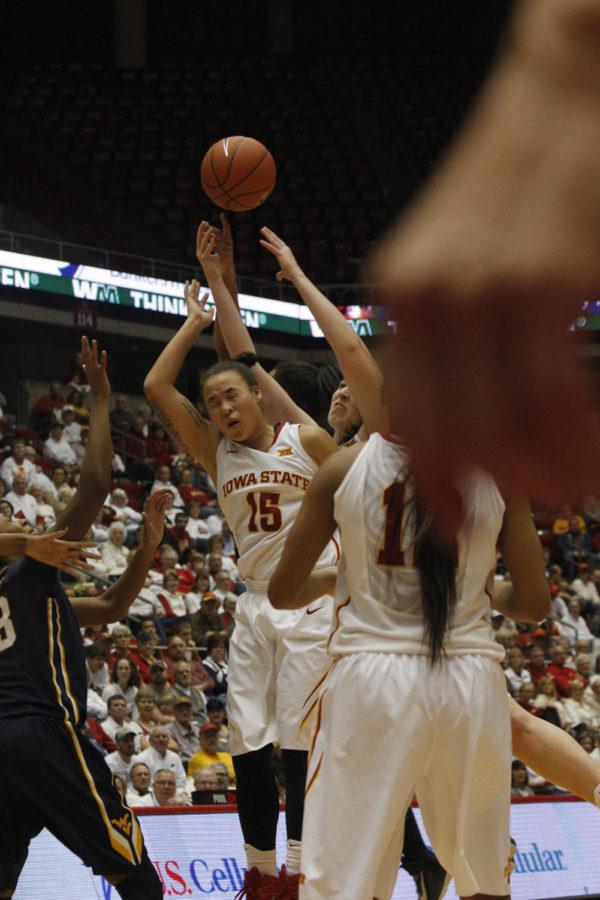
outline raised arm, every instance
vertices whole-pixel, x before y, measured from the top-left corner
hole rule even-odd
[[[229,289],[224,273],[224,267],[214,230],[207,222],[202,222],[198,228],[196,252],[209,286],[211,290],[217,311],[217,320],[220,324],[229,355],[234,357],[242,353],[255,353],[255,347]],[[292,400],[285,390],[258,363],[252,368],[263,396],[263,411],[266,419],[273,424],[284,421],[314,425],[314,420]]]
[[[263,227],[261,245],[274,255],[281,269],[276,276],[278,281],[287,280],[292,283],[315,318],[336,357],[346,383],[362,417],[364,426],[368,433],[388,430],[388,418],[381,401],[382,376],[377,364],[363,342],[336,307],[324,296],[305,274],[297,262],[290,248],[270,229]]]
[[[357,445],[341,453],[334,453],[321,467],[314,477],[306,494],[299,512],[287,537],[281,557],[269,583],[268,594],[271,604],[278,609],[296,609],[307,605],[314,599],[332,591],[336,576],[329,570],[313,572],[314,567],[336,528],[334,517],[334,496],[345,475],[364,445]]]
[[[177,443],[184,447],[187,453],[204,467],[214,481],[216,477],[215,464],[215,455],[220,436],[217,430],[202,417],[191,401],[178,391],[174,386],[186,356],[195,344],[198,337],[212,322],[212,312],[206,309],[207,294],[198,299],[199,287],[198,282],[186,283],[185,293],[188,310],[188,317],[183,325],[163,350],[144,381],[144,390],[146,397],[153,407],[159,420],[165,429]]]
[[[77,540],[84,537],[95,520],[110,489],[112,462],[112,443],[108,407],[111,390],[106,370],[107,359],[105,350],[98,358],[97,342],[93,340],[90,347],[87,337],[81,339],[82,362],[91,390],[92,403],[89,431],[85,454],[81,467],[79,484],[75,493],[63,512],[59,514],[52,530],[66,530],[67,540]]]
[[[534,526],[530,507],[528,501],[522,498],[512,498],[507,500],[503,526],[500,536],[500,545],[505,563],[511,578],[511,582],[501,582],[495,585],[492,596],[492,605],[510,619],[523,622],[538,622],[550,613],[550,597],[548,585],[545,575],[541,544]]]
[[[98,597],[73,599],[71,602],[80,626],[98,626],[117,621],[126,616],[130,606],[136,598],[144,585],[148,571],[153,561],[158,547],[162,539],[164,527],[164,516],[170,497],[168,489],[154,493],[150,498],[143,519],[143,531],[140,545],[129,557],[127,567],[119,579]]]
[[[229,222],[225,214],[221,212],[219,216],[222,228],[211,227],[216,240],[216,248],[223,264],[223,279],[235,306],[239,309],[237,293],[237,280],[235,267],[233,239]],[[219,360],[231,358],[222,330],[220,318],[217,314],[213,335],[213,345]]]

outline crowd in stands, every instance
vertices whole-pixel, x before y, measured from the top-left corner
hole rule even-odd
[[[235,626],[234,613],[238,596],[246,590],[236,567],[236,547],[218,506],[215,488],[206,472],[168,439],[146,402],[133,403],[124,396],[116,396],[110,417],[114,440],[113,479],[110,493],[90,533],[102,556],[94,570],[63,581],[70,596],[99,594],[123,571],[139,537],[145,500],[155,489],[166,488],[173,493],[163,540],[143,587],[124,621],[84,634],[89,679],[87,728],[134,806],[190,803],[194,797],[234,797],[235,779],[229,748],[226,714],[228,640]],[[494,610],[492,618],[496,639],[505,647],[506,689],[525,710],[566,730],[600,763],[600,499],[589,495],[576,510],[566,506],[555,514],[537,511],[535,519],[544,550],[552,614],[536,626],[513,622]],[[56,381],[31,409],[31,423],[18,427],[3,403],[0,425],[0,515],[40,531],[52,524],[75,490],[89,418],[82,375],[79,368],[66,384]],[[559,791],[516,759],[513,765],[513,793],[518,796]],[[507,577],[500,554],[495,578]]]

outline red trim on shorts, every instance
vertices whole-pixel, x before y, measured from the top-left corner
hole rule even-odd
[[[345,602],[337,607],[335,615],[336,621],[335,625],[329,637],[327,644],[327,651],[332,639],[334,636],[340,625],[340,614],[343,608],[345,608],[351,601],[350,595]]]

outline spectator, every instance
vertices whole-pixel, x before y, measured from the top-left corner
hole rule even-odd
[[[227,791],[229,786],[229,773],[227,765],[222,762],[216,762],[211,765],[210,768],[215,774],[218,780],[220,790]]]
[[[115,398],[115,408],[110,412],[109,416],[111,427],[117,430],[125,432],[129,431],[133,424],[133,415],[129,408],[128,399],[123,395],[117,395]]]
[[[164,619],[163,623],[167,628],[172,627],[183,617],[187,616],[187,609],[184,596],[178,592],[179,582],[179,576],[176,569],[167,569],[163,575],[162,580],[162,586],[153,586],[157,599],[164,609]]]
[[[144,423],[144,430],[145,438],[149,436],[152,424],[152,408],[145,402],[141,402],[136,409],[136,415],[142,419]]]
[[[589,686],[584,690],[583,701],[589,713],[593,716],[597,723],[594,727],[600,729],[600,675],[595,675],[591,677]]]
[[[204,791],[215,792],[220,790],[220,781],[218,776],[212,766],[199,767],[195,772],[192,781],[194,791]],[[189,778],[188,785],[189,787]]]
[[[130,726],[124,725],[115,732],[114,739],[117,749],[112,753],[108,754],[105,758],[106,763],[113,773],[119,775],[127,781],[131,768],[136,763],[135,752],[135,741],[137,734]]]
[[[153,690],[144,684],[138,691],[135,698],[134,704],[137,711],[133,718],[141,727],[144,736],[148,736],[152,728],[159,724],[158,717],[154,714],[157,712]]]
[[[7,484],[12,484],[15,476],[18,474],[26,477],[28,482],[36,471],[33,462],[26,458],[25,453],[26,444],[23,440],[18,439],[13,442],[12,447],[12,455],[6,458],[0,467],[0,478]]]
[[[573,647],[578,639],[583,638],[591,641],[593,637],[585,620],[581,615],[581,601],[576,597],[571,597],[567,603],[568,613],[559,621],[559,628],[562,634],[568,638]]]
[[[155,805],[155,799],[151,793],[149,788],[151,779],[151,773],[149,767],[144,763],[135,762],[131,767],[129,774],[130,782],[130,787],[126,794],[126,801],[129,806],[134,807],[145,807]]]
[[[184,788],[180,788],[178,781],[174,773],[167,769],[161,768],[156,771],[153,782],[153,789],[154,805],[159,807],[178,806],[189,805],[189,798]]]
[[[207,712],[206,699],[203,690],[198,686],[192,685],[192,671],[190,663],[185,659],[181,659],[173,664],[173,675],[174,679],[173,688],[174,693],[179,697],[184,697],[190,701],[192,712],[192,717],[197,724],[201,724],[208,720]]]
[[[53,467],[50,480],[42,473],[36,472],[32,477],[31,481],[40,485],[44,491],[50,491],[55,501],[58,499],[58,492],[60,488],[67,484],[67,469],[62,465],[57,465]]]
[[[37,504],[36,515],[36,526],[44,530],[55,524],[56,520],[56,514],[54,508],[49,501],[53,500],[52,494],[49,492],[44,493],[41,487],[38,483],[31,481],[29,484],[28,492],[33,497]]]
[[[129,655],[132,639],[132,633],[128,626],[120,623],[112,629],[112,636],[114,648],[109,655],[108,661],[109,667],[112,671],[116,662],[120,659],[132,659]]]
[[[93,644],[85,647],[85,651],[88,681],[93,690],[101,695],[109,680],[109,675],[107,663],[107,652],[98,644]]]
[[[27,492],[27,487],[28,481],[26,475],[18,474],[14,476],[12,484],[12,490],[5,495],[3,499],[11,504],[13,511],[13,517],[14,519],[35,527],[37,518],[37,503],[33,496]]]
[[[232,533],[226,520],[223,518],[221,534],[223,541],[222,555],[230,558],[237,557],[237,551]]]
[[[534,709],[538,711],[537,714],[561,728],[565,728],[567,724],[567,715],[564,706],[557,693],[555,682],[551,676],[546,676],[539,679],[536,685],[536,694],[533,703]]]
[[[75,411],[73,406],[69,405],[65,405],[62,409],[61,414],[61,421],[63,425],[63,437],[70,445],[75,453],[78,460],[83,456],[82,449],[82,427],[79,423],[75,421]]]
[[[137,645],[137,650],[130,650],[130,657],[133,657],[137,667],[139,676],[143,682],[147,684],[150,679],[150,666],[158,660],[157,653],[158,637],[155,632],[143,631],[139,631],[136,637]]]
[[[193,471],[191,467],[187,466],[181,468],[178,486],[179,493],[186,505],[188,505],[195,501],[199,507],[211,502],[213,498],[212,495],[207,492],[193,483]],[[208,528],[205,533],[208,535]]]
[[[514,759],[512,763],[511,792],[511,796],[524,797],[534,796],[534,791],[529,785],[529,778],[527,768],[520,760]]]
[[[174,665],[179,662],[187,662],[191,673],[191,684],[200,687],[202,691],[211,690],[214,685],[212,678],[198,658],[187,659],[187,649],[186,644],[182,637],[176,634],[169,639],[166,662],[168,667],[169,675],[169,679],[173,684],[174,678]]]
[[[156,470],[156,477],[151,489],[151,493],[164,489],[168,489],[172,492],[174,499],[173,506],[179,509],[184,507],[184,503],[176,487],[172,482],[170,468],[168,465],[159,465]]]
[[[206,552],[208,548],[208,540],[211,533],[208,528],[205,520],[200,517],[201,509],[201,504],[197,501],[192,499],[186,507],[186,511],[188,515],[187,530],[194,544],[197,549]]]
[[[585,685],[580,679],[576,678],[571,682],[570,689],[570,696],[563,701],[564,708],[569,722],[569,727],[573,728],[583,724],[589,727],[595,727],[595,718],[590,711],[588,706],[583,702],[583,696]]]
[[[127,533],[125,526],[122,522],[115,521],[110,526],[108,530],[108,540],[101,546],[100,551],[102,557],[100,567],[105,570],[109,578],[116,578],[124,572],[127,566],[127,562],[129,551],[125,544]]]
[[[177,512],[175,516],[175,523],[173,527],[166,529],[164,540],[172,546],[177,552],[179,562],[185,564],[188,560],[192,544],[192,539],[186,528],[188,521],[188,516],[183,512]]]
[[[218,612],[218,601],[214,594],[210,592],[206,592],[202,597],[199,611],[193,614],[191,618],[192,631],[196,644],[200,646],[206,646],[208,638],[212,635],[217,635],[224,639],[227,636]]]
[[[584,564],[590,565],[594,560],[593,547],[589,535],[582,530],[581,517],[573,516],[569,521],[569,530],[557,537],[555,546],[560,555],[563,570],[570,580],[574,577],[579,565]]]
[[[165,465],[169,466],[172,456],[170,445],[166,433],[160,424],[154,423],[150,429],[150,434],[146,442],[147,452],[148,458],[154,466]]]
[[[14,509],[12,505],[5,497],[0,498],[0,516],[4,517],[9,522],[13,520]],[[2,487],[0,484],[0,489]]]
[[[590,607],[596,607],[600,606],[600,596],[591,575],[588,564],[581,564],[578,568],[578,576],[572,583],[571,587],[576,593],[582,602],[587,602]]]
[[[232,560],[227,557],[223,557],[219,551],[213,551],[208,553],[207,560],[208,571],[213,579],[219,571],[224,570],[228,573],[231,580],[237,582],[240,580],[239,572]],[[220,535],[215,535],[214,538],[220,538]]]
[[[579,652],[575,658],[576,671],[580,680],[584,683],[584,688],[588,686],[590,678],[592,674],[592,657],[587,653]]]
[[[139,621],[149,617],[153,622],[156,628],[156,617],[164,616],[164,609],[157,596],[156,591],[152,589],[153,583],[151,576],[148,575],[143,587],[129,609],[128,618]],[[162,628],[159,621],[158,626]]]
[[[227,693],[228,683],[227,679],[228,673],[228,668],[226,658],[227,653],[225,640],[221,634],[212,634],[207,639],[207,654],[203,661],[204,668],[213,679],[214,683],[214,687],[210,693],[215,696],[225,695]]]
[[[207,722],[200,726],[199,732],[199,736],[201,748],[199,752],[192,756],[188,765],[188,772],[192,777],[197,769],[204,766],[208,766],[218,762],[223,763],[227,766],[230,784],[235,784],[235,774],[231,754],[218,751],[218,743],[219,727],[215,724],[211,722]]]
[[[118,694],[115,694],[108,699],[107,703],[108,715],[102,724],[103,730],[111,740],[115,741],[116,732],[125,725],[133,731],[136,736],[136,752],[142,748],[138,737],[143,736],[143,731],[140,725],[136,722],[128,721],[127,703],[124,697]]]
[[[544,650],[538,646],[533,646],[530,650],[529,661],[526,667],[530,674],[534,685],[538,682],[540,678],[548,675],[548,669],[545,660]]]
[[[106,703],[99,694],[88,685],[87,694],[87,717],[95,719],[100,722],[106,719],[108,712]]]
[[[505,675],[509,684],[512,695],[518,697],[522,684],[532,681],[530,673],[525,667],[525,660],[522,652],[517,646],[508,651],[508,657],[509,667],[505,671]]]
[[[551,663],[547,668],[556,686],[558,694],[562,697],[569,697],[570,685],[573,680],[577,678],[577,672],[572,668],[565,665],[566,661],[566,654],[564,649],[560,644],[553,647],[551,651]]]
[[[206,704],[206,711],[210,722],[218,727],[218,738],[217,751],[229,752],[229,730],[225,720],[225,711],[222,700],[217,697],[210,697]]]
[[[71,446],[64,436],[64,425],[60,422],[53,422],[50,427],[49,435],[47,439],[44,443],[44,456],[49,459],[61,464],[69,468],[74,468],[77,463],[77,458],[75,453]]]
[[[223,601],[223,611],[221,614],[221,619],[227,634],[228,640],[231,636],[235,627],[235,612],[237,600],[235,595],[232,594]]]
[[[49,393],[39,398],[31,409],[32,421],[32,426],[35,431],[45,431],[53,420],[57,419],[64,404],[64,399],[62,393],[62,386],[60,382],[55,381],[50,384]]]
[[[163,576],[166,571],[173,569],[179,573],[177,568],[179,560],[177,552],[174,547],[167,543],[163,543],[159,548],[159,557],[158,562],[151,569],[149,573],[151,575],[154,584],[162,584]]]
[[[585,520],[579,515],[574,515],[570,505],[562,505],[559,515],[555,520],[552,527],[553,535],[565,535],[569,530],[573,521],[575,520],[580,530],[585,530]]]
[[[137,761],[147,763],[154,778],[159,769],[164,769],[174,774],[178,792],[184,792],[186,777],[184,768],[180,758],[176,753],[167,749],[169,741],[169,733],[164,725],[158,725],[151,730],[149,736],[150,746],[140,754]]]
[[[88,408],[84,407],[82,393],[79,389],[74,389],[67,395],[66,402],[67,404],[73,406],[76,419],[81,425],[88,425],[90,413]]]
[[[152,690],[156,706],[160,708],[160,700],[163,695],[171,692],[171,687],[168,678],[167,664],[161,659],[155,659],[150,663],[149,674],[149,686]]]
[[[129,541],[134,536],[142,521],[142,514],[129,505],[129,499],[127,493],[121,488],[115,488],[111,494],[109,504],[115,515],[115,521],[119,521],[125,526]]]
[[[200,610],[203,596],[211,591],[212,580],[206,571],[201,570],[196,576],[191,588],[186,595],[186,604],[190,618]]]
[[[200,750],[200,742],[194,727],[192,705],[190,699],[181,693],[174,702],[174,707],[175,721],[166,726],[168,732],[177,745],[179,754],[184,761],[188,760],[196,753]]]
[[[533,713],[535,712],[534,705],[535,687],[531,681],[526,681],[521,684],[520,690],[516,698],[519,705],[526,710]]]
[[[226,600],[233,601],[234,607],[238,597],[231,591],[231,581],[229,573],[224,569],[216,572],[214,576],[215,587],[213,592],[218,599],[220,604],[220,608],[219,612],[223,614]]]
[[[127,714],[132,717],[134,710],[134,704],[138,689],[137,685],[138,681],[138,676],[137,669],[134,662],[127,657],[123,657],[116,660],[111,673],[110,682],[104,690],[102,696],[103,700],[108,703],[109,699],[114,696],[120,696],[125,699],[127,708]]]

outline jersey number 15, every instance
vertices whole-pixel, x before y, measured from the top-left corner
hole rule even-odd
[[[260,531],[267,532],[275,532],[279,531],[282,525],[282,515],[278,504],[280,495],[278,492],[266,492],[258,491],[249,493],[246,498],[251,510],[248,530],[253,533]]]

